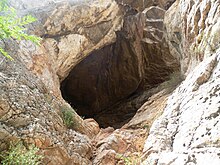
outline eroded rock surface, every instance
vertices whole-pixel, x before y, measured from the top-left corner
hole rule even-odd
[[[213,54],[219,46],[219,38],[218,40],[219,32],[219,1],[211,1],[209,0],[200,2],[195,0],[191,1],[186,0],[184,1],[181,0],[176,2],[170,9],[169,12],[166,13],[165,22],[167,33],[167,40],[169,44],[171,52],[179,58],[181,62],[181,68],[182,72],[186,75],[194,69],[196,65],[202,61],[207,57]]]
[[[73,130],[65,128],[61,117],[60,110],[66,106],[68,109],[68,106],[58,100],[47,91],[45,85],[23,66],[23,64],[16,60],[16,62],[12,62],[10,61],[1,63],[0,70],[0,140],[1,138],[0,145],[1,150],[6,149],[10,143],[8,142],[16,141],[21,139],[28,144],[34,144],[41,149],[41,151],[45,156],[44,163],[48,162],[50,164],[64,164],[70,161],[73,164],[82,162],[85,164],[90,164],[89,160],[92,154],[91,145],[89,138]],[[74,117],[75,123],[80,125],[80,120]]]
[[[130,6],[134,8],[134,9],[138,11],[142,11],[149,7],[156,6],[160,7],[161,8],[166,10],[172,5],[175,0],[115,0],[120,4],[125,4]]]
[[[219,147],[219,94],[219,54],[219,30],[217,30],[219,26],[219,1],[196,1],[180,0],[175,3],[166,14],[165,20],[169,44],[173,54],[178,55],[181,62],[182,73],[186,74],[186,79],[175,91],[169,98],[163,114],[153,125],[150,131],[150,134],[145,144],[144,151],[146,160],[142,164],[215,164],[219,164],[220,160],[219,156],[220,152]]]
[[[194,71],[189,74],[186,79],[176,90],[167,102],[167,105],[163,114],[152,126],[149,137],[145,144],[145,151],[148,158],[143,164],[151,162],[155,162],[163,164],[167,164],[171,163],[176,164],[186,164],[192,161],[196,164],[205,164],[209,163],[216,164],[220,163],[219,152],[219,127],[218,123],[219,119],[219,82],[219,53],[214,53],[211,57],[207,58],[204,62],[197,66]]]

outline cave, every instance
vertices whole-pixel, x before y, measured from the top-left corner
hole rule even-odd
[[[68,76],[62,81],[60,87],[63,98],[68,102],[79,115],[85,118],[94,118],[99,124],[103,128],[110,126],[115,128],[119,128],[129,121],[134,116],[136,112],[150,96],[145,96],[145,91],[149,91],[150,89],[157,88],[160,84],[169,79],[170,75],[175,71],[179,70],[179,61],[171,55],[168,45],[163,35],[163,23],[160,18],[164,15],[164,11],[154,7],[152,10],[157,10],[157,17],[160,19],[158,25],[143,18],[148,17],[152,16],[140,14],[130,6],[126,5],[122,7],[122,11],[125,11],[123,26],[121,29],[115,32],[116,37],[114,42],[97,49],[91,52],[69,72]],[[101,35],[98,39],[92,42],[96,43],[105,36]],[[106,28],[99,25],[99,32]],[[153,31],[152,32],[152,27],[157,30]],[[94,32],[90,29],[92,34]]]
[[[94,51],[83,60],[75,67],[74,67],[65,80],[61,83],[61,90],[63,97],[77,112],[81,116],[87,118],[92,118],[96,119],[96,116],[120,101],[126,98],[137,90],[141,81],[141,79],[138,68],[138,60],[133,51],[129,42],[125,40],[122,40],[106,46],[100,49]],[[105,125],[99,122],[100,126],[104,126]]]
[[[154,48],[150,47],[143,43],[142,48],[142,59],[138,56],[132,43],[122,36],[119,35],[115,43],[105,46],[98,50],[95,50],[91,53],[77,65],[75,66],[61,84],[61,90],[63,98],[67,101],[80,116],[84,118],[94,118],[99,124],[103,128],[110,126],[117,128],[121,127],[133,117],[140,106],[145,102],[147,98],[142,99],[141,102],[138,98],[139,103],[135,102],[131,103],[132,100],[141,95],[143,91],[157,86],[168,78],[169,74],[173,72],[173,68],[166,66],[166,65],[161,56],[154,56],[162,53]]]

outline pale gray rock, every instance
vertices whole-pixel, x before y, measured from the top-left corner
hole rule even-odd
[[[219,7],[219,2],[215,1],[197,1],[179,0],[174,3],[165,15],[165,24],[167,32],[167,39],[172,54],[177,56],[180,60],[181,68],[182,73],[187,77],[168,99],[164,112],[153,124],[143,150],[145,154],[142,158],[146,159],[141,164],[170,164],[174,165],[181,164],[193,164],[200,165],[211,164],[216,165],[220,163],[219,137],[220,137],[219,131],[220,127],[219,122],[220,117],[219,108],[219,90],[220,75],[219,71],[220,67],[220,57],[219,33]]]
[[[220,164],[219,151],[220,153],[219,146],[219,106],[219,75],[218,71],[220,66],[219,63],[219,52],[217,52],[200,64],[189,74],[185,80],[175,91],[170,97],[167,102],[167,105],[162,116],[155,121],[150,131],[150,134],[145,144],[144,151],[148,158],[143,163],[157,162],[159,164],[179,164],[186,164],[192,161],[196,164],[206,164],[211,163],[216,164]],[[212,159],[208,159],[208,158],[212,157]]]

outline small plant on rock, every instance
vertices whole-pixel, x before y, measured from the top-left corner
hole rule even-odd
[[[36,165],[40,164],[41,161],[43,157],[42,155],[38,155],[37,153],[39,150],[38,148],[33,146],[33,145],[28,148],[25,147],[22,142],[18,142],[15,144],[11,143],[8,151],[0,154],[1,160],[2,160],[1,163],[3,165]]]
[[[137,157],[125,156],[121,154],[117,154],[116,156],[116,160],[117,159],[121,160],[124,164],[125,165],[136,165],[140,164],[140,157]]]
[[[62,106],[61,109],[62,114],[62,118],[64,123],[67,127],[68,128],[69,128],[73,127],[74,123],[74,113],[72,109],[73,108],[70,108],[66,106]]]
[[[15,9],[11,7],[8,6],[7,1],[8,0],[0,0],[0,39],[8,39],[25,40],[29,40],[33,42],[34,43],[39,44],[41,38],[34,35],[29,35],[24,31],[26,31],[26,27],[25,29],[24,26],[34,22],[36,21],[36,18],[32,17],[31,15],[27,15],[23,17],[18,17]],[[3,49],[5,48],[0,47],[0,53],[4,56],[11,60],[13,60],[13,58]]]

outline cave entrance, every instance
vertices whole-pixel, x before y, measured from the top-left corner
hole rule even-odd
[[[104,47],[98,50],[96,50],[89,55],[75,67],[72,70],[67,77],[61,84],[61,90],[63,98],[73,107],[80,116],[87,118],[94,118],[98,122],[101,127],[113,126],[114,127],[120,127],[118,123],[129,120],[135,113],[133,115],[123,114],[123,113],[119,116],[115,116],[111,109],[112,106],[118,103],[122,100],[128,97],[137,90],[141,80],[138,69],[138,61],[137,57],[134,53],[129,43],[125,40],[120,40],[120,41]],[[101,116],[105,116],[104,118]]]
[[[61,84],[61,90],[63,98],[73,107],[80,116],[87,118],[94,118],[99,124],[103,128],[110,126],[115,128],[119,128],[129,121],[136,113],[136,112],[150,96],[141,97],[143,91],[147,91],[152,88],[156,88],[163,82],[169,79],[169,76],[175,71],[179,70],[179,64],[177,60],[169,54],[169,50],[165,51],[159,51],[157,45],[154,46],[143,43],[141,44],[142,54],[137,55],[133,46],[126,38],[118,34],[116,42],[100,49],[94,51],[90,54],[77,65],[73,69]],[[164,47],[163,50],[167,50]]]

